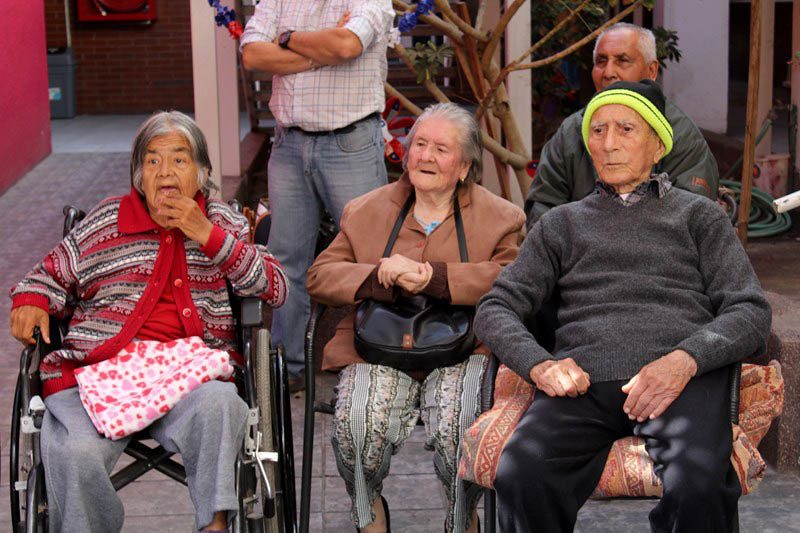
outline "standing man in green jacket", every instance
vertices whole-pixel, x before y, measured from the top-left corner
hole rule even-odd
[[[584,198],[594,190],[597,177],[590,157],[582,141],[581,126],[583,114],[582,110],[566,118],[555,134],[543,147],[537,171],[528,193],[524,206],[528,230],[550,208]],[[596,42],[593,57],[592,76],[596,91],[601,91],[611,84],[620,81],[638,82],[643,79],[656,80],[660,63],[657,62],[655,37],[650,30],[629,23],[617,23],[601,33]],[[679,188],[700,194],[716,200],[719,177],[717,164],[703,136],[693,121],[667,98],[665,114],[674,130],[675,144],[671,153],[658,164],[657,171],[667,173],[672,183]]]

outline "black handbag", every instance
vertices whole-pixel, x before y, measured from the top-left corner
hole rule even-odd
[[[360,356],[369,363],[388,366],[401,370],[430,370],[460,363],[470,356],[475,345],[475,337],[472,326],[475,310],[474,306],[458,306],[421,294],[409,296],[399,296],[395,302],[382,302],[366,299],[357,307],[354,320],[355,346]],[[382,257],[389,256],[405,219],[414,201],[413,190],[397,218]],[[467,248],[457,195],[454,195],[454,215],[461,261],[468,262]]]

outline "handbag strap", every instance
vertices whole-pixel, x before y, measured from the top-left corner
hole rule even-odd
[[[415,195],[413,189],[400,212],[393,228],[391,232],[386,246],[383,253],[382,257],[389,257],[398,235],[415,199]],[[460,209],[457,190],[454,194],[454,215],[461,262],[465,263],[469,262],[467,246]]]

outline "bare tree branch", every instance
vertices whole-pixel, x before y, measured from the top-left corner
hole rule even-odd
[[[488,107],[496,96],[496,90],[503,82],[509,73],[514,71],[539,68],[553,63],[569,55],[589,42],[607,28],[625,17],[641,5],[643,0],[635,0],[630,6],[583,38],[561,51],[541,60],[520,64],[515,62],[505,67],[496,78],[490,79],[491,85],[486,97],[480,104],[480,108],[484,109]],[[479,109],[478,115],[483,114]]]
[[[478,9],[475,20],[474,26],[479,30],[482,28],[483,21],[488,3],[488,0],[481,0]]]
[[[539,68],[552,63],[572,53],[594,39],[603,31],[612,25],[624,18],[640,6],[643,0],[635,0],[630,6],[586,36],[560,52],[538,61],[534,61],[529,63],[520,64],[508,69],[508,72],[527,69]]]
[[[384,88],[387,94],[396,97],[404,108],[405,108],[415,115],[418,116],[422,114],[423,110],[417,106],[406,97],[400,92],[387,82],[384,82]]]
[[[580,5],[546,34],[521,55],[509,64],[509,66],[516,65],[520,63],[524,60],[529,57],[561,30],[564,26],[573,20],[585,6],[593,0],[584,0]]]
[[[528,158],[515,153],[504,147],[498,142],[491,138],[483,128],[481,131],[481,140],[484,147],[495,156],[499,158],[502,163],[510,165],[516,169],[524,169],[528,162]]]
[[[506,29],[512,18],[525,2],[525,0],[515,0],[513,4],[506,9],[495,28],[491,33],[491,37],[483,53],[482,62],[483,68],[486,68],[491,60],[500,41]]]
[[[524,168],[528,161],[526,158],[507,149],[498,142],[491,138],[483,129],[481,132],[481,140],[484,147],[504,164],[508,164],[515,168]],[[391,85],[385,81],[384,87],[388,95],[397,97],[403,107],[418,117],[424,111],[417,106]]]
[[[467,35],[479,41],[486,42],[489,40],[487,33],[475,29],[454,12],[451,7],[448,0],[434,0],[437,6],[445,17]]]

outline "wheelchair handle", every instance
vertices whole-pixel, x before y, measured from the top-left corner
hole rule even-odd
[[[83,219],[85,216],[85,212],[73,206],[65,205],[62,211],[65,218],[64,222],[63,235],[64,237],[72,230],[76,223]]]

